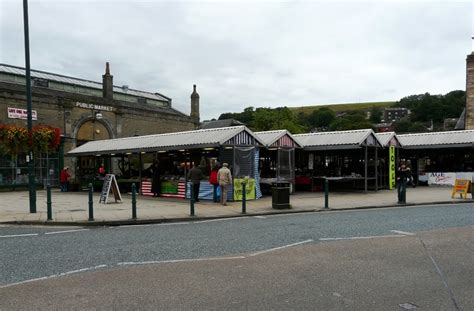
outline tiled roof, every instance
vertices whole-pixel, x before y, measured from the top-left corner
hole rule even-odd
[[[464,130],[462,131],[431,132],[424,133],[420,133],[408,134],[397,135],[397,137],[404,148],[411,149],[431,148],[450,147],[474,147],[474,130]]]
[[[31,78],[39,78],[62,83],[67,84],[80,86],[90,88],[98,89],[102,90],[102,83],[67,76],[35,70],[31,70]],[[136,90],[128,88],[126,90],[119,86],[114,86],[113,89],[114,92],[139,97],[147,98],[159,101],[164,101],[168,102],[170,99],[165,96],[160,94],[143,91]],[[13,66],[0,63],[0,72],[2,72],[21,76],[25,76],[25,69],[20,67]]]
[[[322,150],[327,149],[349,149],[360,148],[363,143],[371,136],[377,141],[378,141],[373,132],[372,129],[363,129],[359,130],[342,131],[328,132],[322,132],[303,134],[292,135],[304,149],[318,149]]]
[[[245,132],[256,139],[258,143],[263,144],[246,126],[231,127],[180,132],[172,133],[149,135],[95,141],[91,141],[72,150],[67,154],[70,156],[83,155],[104,154],[134,152],[152,152],[162,150],[170,150],[191,149],[211,147],[217,147],[225,143],[232,138],[243,132]]]

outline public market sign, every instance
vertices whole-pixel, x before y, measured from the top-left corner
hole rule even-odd
[[[8,118],[15,119],[22,119],[26,120],[27,118],[27,110],[25,109],[10,107],[7,108],[8,114]],[[37,120],[37,112],[36,110],[32,110],[32,120]]]
[[[110,106],[101,105],[85,103],[81,102],[76,102],[76,107],[87,109],[95,110],[100,111],[114,111],[114,108]]]

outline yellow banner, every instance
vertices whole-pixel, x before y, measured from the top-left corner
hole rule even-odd
[[[242,183],[246,183],[245,189],[246,195],[246,200],[252,200],[256,199],[256,194],[255,179],[249,178],[237,178],[233,180],[233,186],[234,194],[233,192],[234,200],[237,201],[242,200],[242,196],[243,190]]]
[[[395,146],[390,146],[389,149],[389,188],[390,190],[395,188],[396,186],[396,178],[395,174],[396,174],[395,154]]]

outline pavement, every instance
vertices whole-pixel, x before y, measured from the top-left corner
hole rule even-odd
[[[208,201],[202,201],[195,203],[195,215],[190,217],[190,201],[181,199],[156,198],[137,195],[136,203],[137,211],[137,219],[132,219],[132,198],[130,193],[122,194],[122,202],[114,203],[113,194],[109,195],[109,204],[99,204],[100,193],[93,193],[93,221],[89,221],[89,200],[87,192],[61,192],[57,189],[53,189],[51,194],[52,208],[52,221],[47,220],[46,190],[37,190],[36,195],[37,213],[29,213],[29,191],[22,191],[0,192],[0,224],[59,225],[91,226],[139,224],[184,221],[234,217],[307,212],[318,212],[389,207],[400,206],[397,202],[397,190],[384,190],[365,192],[335,192],[329,193],[329,208],[325,208],[325,200],[324,193],[318,192],[298,192],[290,196],[291,209],[272,209],[272,197],[268,196],[246,202],[246,214],[242,214],[242,202],[228,202],[227,206]],[[467,199],[451,198],[451,187],[429,186],[425,187],[408,188],[407,193],[407,204],[403,205],[407,207],[417,205],[442,204],[474,202],[470,193]]]

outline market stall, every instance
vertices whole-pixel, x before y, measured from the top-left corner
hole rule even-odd
[[[257,181],[258,175],[258,146],[264,145],[246,126],[237,126],[235,127],[219,128],[151,135],[113,139],[100,141],[91,141],[69,152],[68,156],[82,157],[94,155],[98,157],[108,156],[123,159],[121,167],[128,167],[132,173],[128,177],[139,180],[141,195],[153,195],[153,179],[158,178],[161,182],[159,189],[159,196],[179,198],[190,198],[190,185],[187,174],[192,166],[198,166],[202,171],[203,178],[200,182],[199,199],[213,199],[214,186],[209,183],[209,177],[211,170],[221,163],[227,162],[232,173],[237,190],[231,187],[229,198],[239,199],[239,190],[244,179],[251,187],[246,187],[250,198],[259,198],[261,194]],[[122,169],[112,161],[111,170],[117,170],[117,174],[123,173]]]
[[[272,131],[255,132],[254,134],[263,141],[265,147],[260,150],[259,168],[260,182],[260,186],[264,194],[271,194],[272,183],[280,182],[286,182],[290,183],[291,192],[293,192],[295,180],[294,176],[295,160],[295,148],[299,148],[301,147],[287,130],[276,130]]]
[[[295,181],[297,190],[323,191],[324,181],[329,180],[332,190],[339,189],[351,190],[358,189],[362,189],[367,192],[369,187],[377,192],[378,186],[378,172],[377,168],[378,158],[378,153],[381,145],[374,132],[370,129],[365,129],[361,130],[342,131],[332,132],[323,132],[293,135],[296,140],[303,148],[302,150],[297,150],[296,158]]]
[[[412,165],[412,172],[415,182],[422,185],[454,185],[455,179],[458,178],[473,180],[474,170],[474,130],[463,130],[461,131],[433,132],[397,135],[402,147],[400,154],[400,159],[410,160]]]
[[[401,145],[399,141],[395,132],[384,132],[375,134],[380,143],[382,147],[378,155],[378,162],[377,166],[378,176],[378,184],[380,188],[385,188],[392,189],[396,188],[396,169],[397,165],[396,160],[399,156],[399,152]]]

